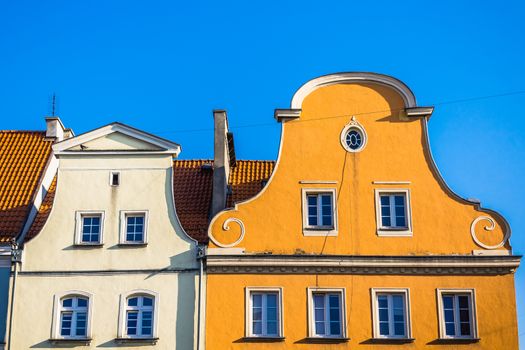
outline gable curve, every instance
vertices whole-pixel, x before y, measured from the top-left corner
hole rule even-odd
[[[304,99],[312,92],[321,87],[337,84],[364,83],[377,84],[389,87],[398,92],[403,99],[406,108],[416,107],[416,99],[409,87],[399,80],[387,75],[367,72],[342,72],[323,76],[310,80],[299,88],[294,95],[291,102],[291,109],[301,109]]]

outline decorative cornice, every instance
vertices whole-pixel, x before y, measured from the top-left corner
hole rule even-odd
[[[345,256],[291,255],[206,255],[207,272],[211,274],[359,274],[382,275],[489,275],[514,273],[520,262],[521,256]]]
[[[283,120],[287,120],[296,119],[300,117],[301,109],[275,109],[274,113],[274,117],[278,122],[282,122]]]

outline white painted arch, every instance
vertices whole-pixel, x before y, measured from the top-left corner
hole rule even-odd
[[[416,100],[412,91],[401,81],[395,78],[381,74],[366,72],[342,72],[323,76],[310,80],[299,88],[294,95],[291,104],[291,109],[301,109],[303,101],[306,97],[315,90],[321,87],[337,84],[364,83],[378,84],[392,88],[400,94],[404,101],[406,108],[416,107]]]

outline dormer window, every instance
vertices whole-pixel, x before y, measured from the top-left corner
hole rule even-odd
[[[113,171],[111,172],[110,173],[110,185],[113,186],[119,186],[120,184],[120,172]]]

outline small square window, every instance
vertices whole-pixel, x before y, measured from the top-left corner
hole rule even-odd
[[[402,190],[376,190],[376,205],[377,231],[378,235],[389,236],[411,236],[412,234],[410,208],[410,199],[408,189],[404,189]]]
[[[408,289],[372,289],[372,297],[374,328],[374,338],[410,338],[410,321],[409,306]]]
[[[116,172],[112,171],[111,173],[110,171],[110,186],[119,186],[120,184],[120,172]]]
[[[309,288],[309,336],[323,338],[346,338],[346,317],[345,306],[344,289],[329,289]]]
[[[474,290],[438,290],[439,320],[440,318],[440,337],[450,339],[471,339],[477,337],[477,332],[475,312]]]
[[[307,236],[310,235],[337,235],[337,215],[335,203],[335,189],[303,189],[303,234]]]
[[[272,337],[277,338],[282,337],[282,324],[281,319],[282,317],[281,288],[246,288],[247,305],[246,322],[246,337],[263,337],[267,338]]]
[[[75,245],[102,245],[102,240],[104,217],[104,212],[100,211],[82,211],[76,213],[76,232]]]
[[[145,244],[147,241],[147,225],[148,215],[147,211],[122,211],[121,214],[121,228],[120,243],[133,245],[134,244]]]

